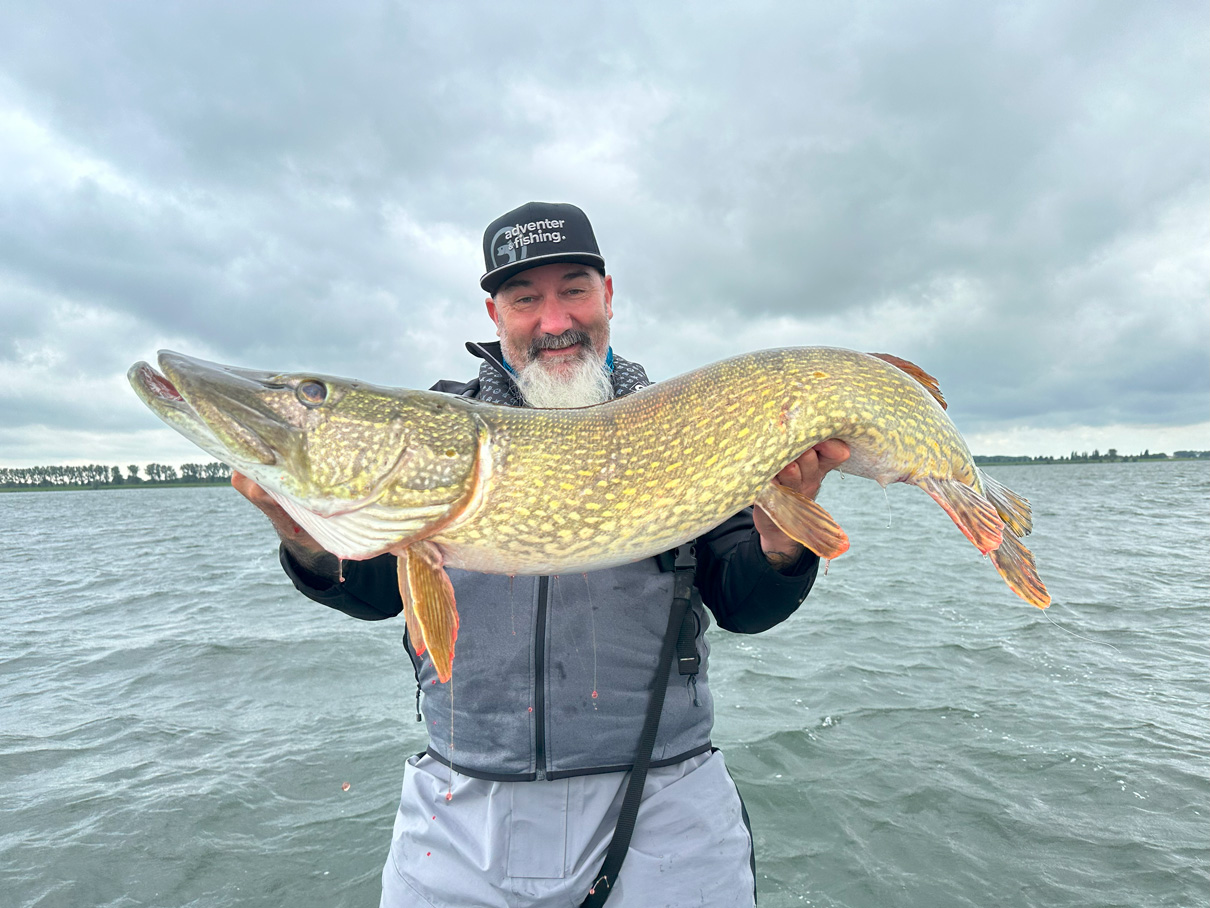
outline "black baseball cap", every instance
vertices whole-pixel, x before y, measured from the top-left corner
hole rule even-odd
[[[480,279],[481,288],[493,295],[501,284],[515,274],[527,269],[557,262],[572,262],[590,265],[605,274],[605,266],[590,223],[584,212],[574,205],[562,203],[529,202],[497,218],[485,229],[483,247],[486,272]]]

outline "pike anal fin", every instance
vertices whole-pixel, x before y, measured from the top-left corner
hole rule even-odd
[[[452,675],[452,665],[459,623],[453,587],[444,569],[441,553],[431,542],[419,541],[396,553],[398,560],[398,582],[409,636],[418,655],[422,654],[427,650],[441,682],[447,682]]]
[[[1033,555],[1014,535],[1006,534],[998,548],[990,553],[990,557],[998,572],[1014,592],[1026,601],[1040,608],[1047,608],[1051,601],[1048,591],[1038,575]]]
[[[1003,537],[1003,524],[995,506],[971,487],[957,480],[925,477],[912,481],[927,492],[946,512],[966,537],[985,555],[996,549]]]
[[[813,500],[805,497],[774,481],[770,482],[754,502],[764,510],[782,532],[825,559],[832,559],[844,553],[849,547],[848,537],[830,514]]]
[[[1029,535],[1032,530],[1032,513],[1028,500],[1007,488],[980,470],[977,470],[986,497],[992,502],[1003,521],[1016,536],[1021,537]]]

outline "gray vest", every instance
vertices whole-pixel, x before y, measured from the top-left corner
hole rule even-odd
[[[467,775],[505,782],[626,770],[633,764],[671,605],[674,575],[653,559],[587,574],[547,577],[490,575],[450,569],[461,620],[455,651],[455,673],[449,684],[439,684],[430,659],[419,660],[409,646],[422,696],[431,756]],[[695,591],[691,609],[699,664],[696,674],[682,675],[673,661],[651,765],[668,765],[709,750],[713,711],[707,676],[708,646],[703,636],[710,620]],[[496,345],[467,345],[484,360],[478,380],[459,387],[447,382],[438,388],[509,405],[518,400],[507,374],[498,366]],[[640,365],[614,357],[614,392],[621,396],[649,383]]]
[[[468,775],[504,781],[527,780],[627,769],[633,763],[671,604],[673,573],[661,572],[655,558],[613,569],[570,576],[514,578],[450,570],[461,615],[453,680],[439,685],[431,661],[412,658],[423,695],[423,713],[430,737],[429,754]],[[681,675],[673,663],[651,765],[668,765],[709,749],[713,712],[707,677],[705,631],[710,619],[697,600],[692,607],[700,665],[695,675]]]

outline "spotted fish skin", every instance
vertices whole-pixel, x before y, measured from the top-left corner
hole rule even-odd
[[[433,540],[444,549],[448,563],[474,570],[519,573],[580,572],[632,561],[697,536],[756,500],[776,473],[814,444],[833,437],[847,441],[853,450],[844,472],[870,477],[884,484],[929,475],[973,485],[977,472],[965,444],[945,412],[918,382],[899,369],[873,356],[834,348],[791,348],[744,354],[646,388],[606,405],[575,410],[512,410],[467,403],[490,435],[491,478],[485,506]]]
[[[1019,596],[1043,608],[1050,600],[1029,551],[1018,540],[1033,529],[1029,503],[978,470],[931,376],[897,357],[826,347],[798,347],[743,353],[595,407],[561,410],[504,407],[439,393],[388,388],[308,373],[280,374],[237,369],[162,351],[162,376],[145,363],[132,366],[128,378],[143,400],[168,424],[262,486],[327,550],[345,559],[364,559],[389,551],[401,556],[400,580],[410,628],[440,628],[445,640],[426,640],[443,678],[448,676],[458,621],[444,566],[508,574],[553,574],[591,571],[646,558],[696,537],[747,506],[757,502],[786,533],[827,558],[845,551],[848,538],[825,510],[774,482],[775,474],[815,444],[834,437],[848,443],[851,453],[843,472],[878,481],[917,484],[940,504]],[[316,404],[316,382],[325,394]]]

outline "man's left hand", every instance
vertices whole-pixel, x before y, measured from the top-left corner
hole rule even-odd
[[[807,498],[814,499],[818,493],[825,474],[839,466],[850,457],[850,449],[846,443],[837,439],[828,439],[816,445],[781,470],[775,478],[778,483]],[[760,535],[761,547],[773,567],[779,570],[786,570],[797,561],[803,550],[802,546],[782,532],[758,505],[754,510],[754,525]]]

